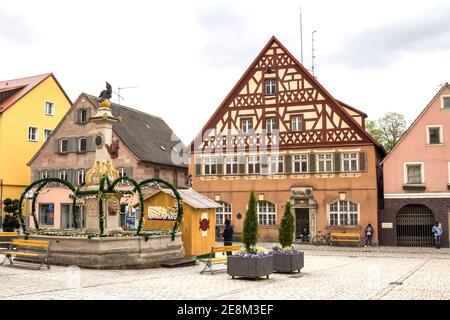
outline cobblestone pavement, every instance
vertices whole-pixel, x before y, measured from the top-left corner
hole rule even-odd
[[[22,268],[0,267],[0,299],[164,299],[338,299],[450,299],[450,253],[448,249],[437,250],[430,248],[423,249],[407,248],[356,248],[316,247],[299,245],[305,252],[305,266],[300,274],[272,274],[269,279],[252,280],[232,279],[223,271],[210,275],[199,275],[202,265],[182,268],[170,269],[163,268],[140,270],[89,270],[76,267],[66,267],[52,266],[50,270],[33,270]],[[270,247],[271,243],[262,245]],[[225,267],[218,264],[217,268]]]

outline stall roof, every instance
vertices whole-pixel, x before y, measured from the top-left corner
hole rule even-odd
[[[199,193],[192,189],[177,189],[180,195],[184,202],[195,209],[218,208],[222,207],[222,205]],[[161,191],[174,197],[172,190],[168,189],[162,189]],[[145,198],[145,200],[155,195],[157,193],[152,193]]]

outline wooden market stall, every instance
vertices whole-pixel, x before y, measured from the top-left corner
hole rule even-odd
[[[221,205],[210,199],[191,189],[180,189],[178,191],[184,202],[184,214],[180,229],[186,256],[194,256],[206,254],[211,251],[211,247],[215,245],[215,229],[216,225],[215,218],[215,209],[221,207]],[[177,213],[176,200],[171,190],[167,189],[162,189],[147,195],[144,199],[144,229],[159,229],[172,230]]]

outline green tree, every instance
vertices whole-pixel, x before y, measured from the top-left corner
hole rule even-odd
[[[250,194],[250,198],[248,204],[248,208],[247,210],[243,228],[242,241],[244,244],[247,252],[251,254],[251,247],[256,246],[257,242],[258,234],[258,218],[256,210],[256,199],[255,192],[252,190]]]
[[[289,201],[287,201],[285,206],[284,217],[283,215],[279,229],[279,241],[282,247],[285,247],[292,246],[294,239],[294,217],[291,210],[291,205]]]
[[[376,140],[381,143],[387,152],[390,152],[394,146],[399,140],[402,136],[406,130],[406,121],[403,115],[398,113],[393,112],[389,112],[375,122],[374,120],[368,120],[366,123],[366,131]]]
[[[18,214],[19,204],[19,200],[15,199],[16,200],[10,200],[12,199],[8,198],[4,200],[4,211],[7,213],[5,217],[2,225],[3,231],[8,232],[12,232],[16,229],[20,228],[19,218]]]

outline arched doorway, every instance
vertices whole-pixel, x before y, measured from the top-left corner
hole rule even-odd
[[[397,238],[397,245],[400,246],[425,247],[433,246],[434,242],[432,231],[432,228],[435,222],[434,214],[427,206],[412,204],[403,207],[397,214],[396,220]]]

